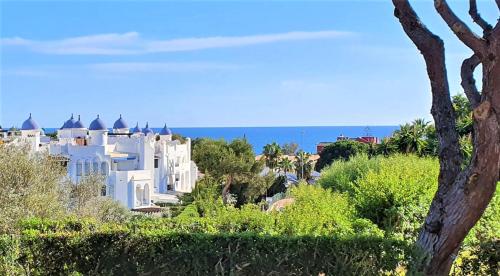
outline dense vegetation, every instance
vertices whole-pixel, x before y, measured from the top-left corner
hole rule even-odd
[[[410,154],[414,154],[420,156],[430,156],[437,157],[438,153],[438,142],[435,127],[431,124],[423,119],[417,119],[412,122],[401,125],[398,130],[395,131],[392,136],[382,139],[379,144],[366,144],[351,140],[337,141],[325,147],[321,154],[316,166],[316,170],[320,170],[338,160],[348,160],[349,158],[358,154],[366,154],[370,156],[382,155],[387,156],[397,153]],[[454,109],[457,119],[457,131],[460,136],[460,143],[462,154],[467,163],[472,154],[472,110],[468,101],[464,96],[459,94],[454,96],[452,100]]]
[[[160,217],[131,213],[107,197],[99,196],[103,183],[99,176],[93,176],[76,185],[64,177],[64,170],[58,161],[43,154],[32,155],[19,148],[0,145],[0,275],[33,274],[37,275],[81,273],[85,275],[120,274],[167,274],[171,275],[204,274],[236,275],[287,274],[296,275],[325,273],[329,275],[391,274],[403,272],[420,257],[412,247],[437,187],[438,162],[427,146],[420,150],[421,141],[404,144],[395,143],[398,131],[388,144],[357,152],[340,158],[323,168],[321,177],[313,186],[304,181],[297,185],[286,186],[276,173],[293,171],[299,175],[304,167],[304,180],[313,169],[306,153],[292,149],[297,155],[294,161],[285,157],[283,147],[272,143],[264,149],[264,159],[256,162],[251,146],[244,138],[231,141],[200,139],[194,142],[193,157],[205,175],[197,183],[195,190],[181,198],[182,206],[166,207]],[[472,274],[493,275],[499,270],[500,254],[500,196],[497,192],[484,216],[469,234],[455,263],[453,273],[461,275]],[[284,199],[268,204],[262,198],[279,192]],[[274,168],[267,174],[260,173],[266,164]]]

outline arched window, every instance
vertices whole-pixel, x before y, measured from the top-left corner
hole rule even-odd
[[[92,162],[90,160],[86,160],[85,163],[85,167],[84,169],[85,175],[90,175],[91,171]]]
[[[98,174],[99,172],[99,161],[96,159],[95,159],[92,164],[92,173],[94,174]]]
[[[109,172],[109,170],[107,162],[102,162],[101,165],[101,174],[105,176],[107,176]]]
[[[83,170],[83,164],[82,160],[77,160],[76,165],[76,172],[77,176],[82,176]]]

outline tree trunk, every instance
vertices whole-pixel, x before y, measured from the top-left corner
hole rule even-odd
[[[432,90],[432,114],[434,118],[440,146],[439,154],[440,168],[437,191],[417,241],[418,246],[424,255],[423,263],[411,269],[430,275],[448,275],[454,260],[462,242],[470,230],[480,218],[491,200],[495,191],[500,171],[500,23],[492,30],[486,30],[482,38],[477,37],[467,26],[456,17],[444,0],[435,0],[435,8],[461,41],[472,49],[483,66],[483,90],[481,96],[475,87],[470,64],[462,67],[462,75],[465,91],[473,107],[473,123],[474,129],[473,142],[474,150],[470,164],[465,169],[461,168],[462,158],[459,151],[458,136],[455,126],[455,117],[451,103],[445,66],[444,45],[441,39],[428,30],[420,21],[407,0],[393,0],[395,15],[399,20],[404,30],[420,51],[425,60]],[[471,16],[485,26],[475,8],[475,1],[471,0]]]

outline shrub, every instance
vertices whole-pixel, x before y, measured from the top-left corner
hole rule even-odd
[[[341,141],[338,141],[326,146],[320,154],[320,158],[316,164],[315,170],[319,171],[333,162],[337,160],[348,160],[352,157],[363,153],[368,154],[370,147],[369,145],[360,142],[349,140],[345,140]]]
[[[65,174],[63,168],[57,162],[52,162],[49,156],[45,154],[29,154],[27,148],[11,146],[0,145],[0,233],[12,233],[16,232],[15,227],[20,220],[31,217],[56,218],[63,216],[65,213],[65,203],[62,199],[63,195],[63,191],[61,185],[61,179]]]
[[[35,235],[23,237],[19,261],[30,274],[40,275],[65,275],[79,273],[85,275],[222,275],[317,275],[322,272],[328,275],[375,275],[388,271],[393,271],[401,264],[406,248],[403,242],[373,238],[336,239],[331,237],[289,237],[261,236],[253,234],[224,235],[184,234],[155,231],[138,235],[128,232],[114,231],[89,234],[71,234]]]
[[[439,171],[438,161],[434,158],[424,158],[411,155],[397,155],[378,159],[378,170],[371,170],[358,180],[354,200],[358,216],[369,219],[390,234],[394,234],[403,239],[415,239],[418,230],[424,220],[433,197],[437,189],[437,179]]]
[[[22,275],[22,267],[18,261],[18,257],[20,253],[19,244],[19,240],[13,236],[7,235],[0,235],[0,275]]]
[[[496,191],[493,198],[479,221],[471,230],[464,242],[456,267],[462,274],[467,275],[480,272],[483,274],[493,275],[500,270],[500,186],[500,181],[497,185]]]
[[[351,158],[349,161],[340,160],[325,168],[321,172],[321,177],[316,183],[325,188],[330,188],[334,191],[341,192],[347,192],[352,196],[353,196],[357,186],[358,179],[365,175],[369,170],[377,170],[379,165],[379,158],[370,158],[365,154],[361,154]]]
[[[350,205],[346,196],[341,194],[332,192],[316,186],[302,184],[291,189],[291,196],[295,201],[289,206],[285,207],[284,211],[276,214],[277,218],[276,225],[278,233],[286,235],[327,235],[339,237],[354,235],[356,231],[363,233],[367,232],[376,235],[382,234],[376,226],[369,222],[360,222],[355,216],[355,209]]]

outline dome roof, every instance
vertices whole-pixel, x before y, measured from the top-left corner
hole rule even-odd
[[[121,113],[120,116],[118,120],[116,120],[113,126],[113,129],[127,129],[129,128],[127,123],[126,123],[122,117]]]
[[[30,115],[28,119],[23,122],[21,130],[38,130],[39,128],[38,124],[32,119],[31,112]]]
[[[162,135],[172,135],[172,131],[168,128],[167,129],[166,123],[163,128],[161,130],[159,134]]]
[[[73,128],[73,124],[74,125],[76,121],[74,120],[73,113],[70,118],[71,119],[69,119],[65,122],[61,128],[62,129],[68,129]]]
[[[81,122],[80,115],[78,117],[78,121],[77,121],[73,124],[73,128],[85,128],[84,124]]]
[[[135,133],[142,133],[142,129],[139,127],[138,122],[132,132]]]
[[[146,125],[144,129],[143,128],[143,133],[146,135],[152,133],[150,134],[154,134],[153,130],[150,129],[148,123],[146,123]]]
[[[91,122],[90,127],[89,125],[89,130],[107,130],[107,129],[104,123],[99,117],[99,115],[97,115],[97,118]]]

